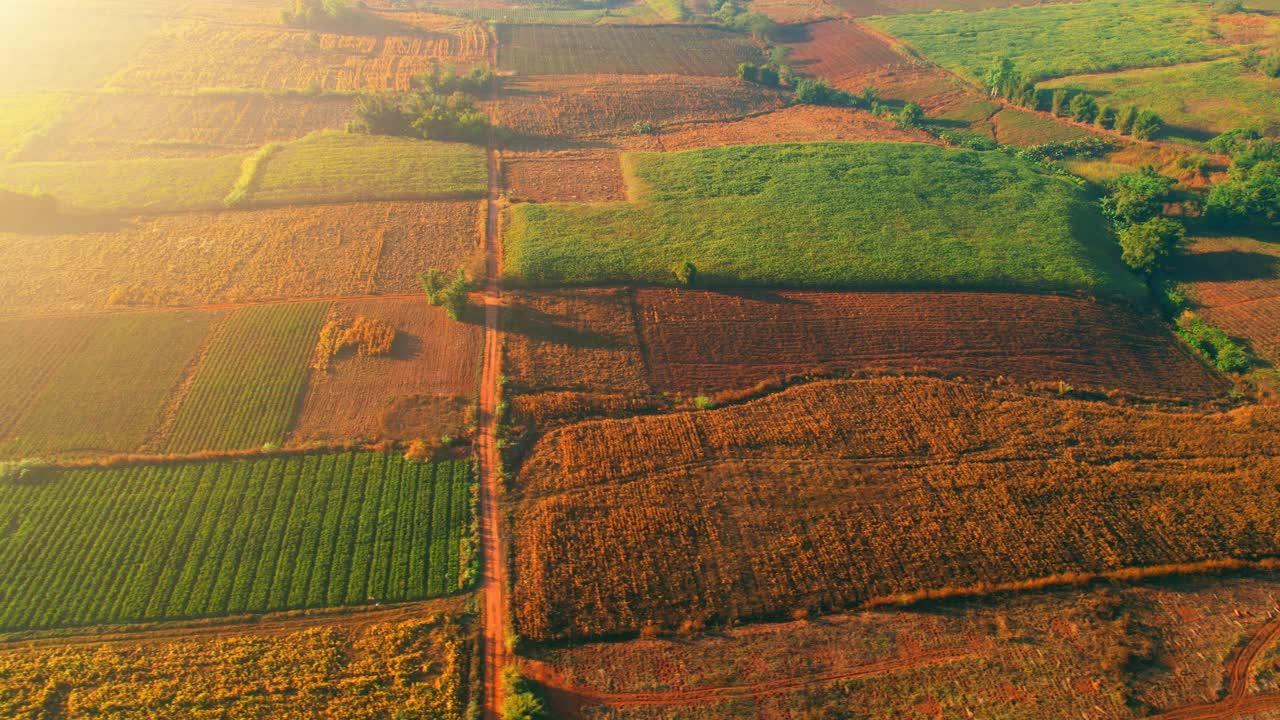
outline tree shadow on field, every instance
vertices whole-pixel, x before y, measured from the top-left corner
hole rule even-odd
[[[784,296],[779,291],[752,289],[727,289],[723,290],[711,290],[707,291],[720,295],[739,298],[774,305],[812,306],[817,303],[800,298]]]
[[[546,342],[581,348],[610,349],[622,348],[623,344],[619,340],[600,333],[580,329],[566,324],[562,318],[525,306],[514,304],[503,309],[503,330],[507,332]]]
[[[1280,257],[1266,254],[1234,250],[1218,251],[1188,254],[1179,258],[1174,269],[1174,275],[1179,281],[1190,282],[1213,282],[1280,279]]]
[[[418,336],[402,331],[397,331],[393,341],[391,350],[389,355],[392,359],[399,360],[410,360],[418,357],[424,346],[422,339]]]

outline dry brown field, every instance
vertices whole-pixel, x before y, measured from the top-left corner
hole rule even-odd
[[[865,112],[839,108],[804,105],[795,105],[775,111],[734,121],[690,123],[664,129],[659,135],[634,135],[621,139],[621,144],[627,151],[666,151],[745,144],[835,141],[865,141],[938,142],[935,138],[921,131],[903,128]]]
[[[605,74],[716,76],[733,77],[740,62],[760,62],[761,52],[746,36],[724,29],[701,26],[642,26],[498,25],[498,67],[522,75]]]
[[[479,212],[476,202],[384,202],[135,217],[123,220],[102,231],[65,234],[0,234],[0,263],[7,269],[0,277],[0,309],[7,312],[45,312],[128,305],[203,305],[279,299],[415,292],[419,287],[416,275],[432,266],[447,270],[472,262],[477,252]]]
[[[1269,363],[1280,364],[1280,246],[1276,242],[1245,237],[1197,237],[1191,244],[1186,255],[1178,260],[1174,277],[1186,285],[1198,312],[1209,322],[1234,337],[1245,340],[1256,354]]]
[[[477,382],[483,334],[481,326],[448,320],[442,308],[431,307],[423,297],[355,300],[332,305],[329,319],[348,325],[358,318],[384,322],[396,329],[390,355],[361,357],[350,349],[339,354],[324,369],[312,368],[291,438],[294,445],[313,441],[340,443],[355,440],[404,440],[416,438],[436,439],[445,434],[456,434],[466,423],[466,409],[472,404]]]
[[[784,95],[778,91],[724,77],[689,77],[677,75],[570,75],[521,78],[504,82],[502,99],[498,106],[498,122],[521,139],[599,139],[632,134],[635,122],[648,122],[659,127],[695,121],[730,120],[781,108],[785,103]]]
[[[759,382],[817,370],[924,370],[982,378],[1003,376],[1023,382],[1062,382],[1098,390],[1115,389],[1142,395],[1199,401],[1223,394],[1226,384],[1178,341],[1158,320],[1137,315],[1124,307],[1068,297],[982,293],[723,293],[654,289],[635,293],[640,332],[654,389],[680,393],[711,393],[747,387]]]
[[[798,73],[828,80],[833,83],[840,83],[908,68],[913,64],[908,57],[900,53],[879,37],[865,31],[855,24],[846,20],[830,20],[787,29],[783,47],[789,48],[788,62]]]
[[[591,149],[542,152],[505,152],[502,157],[502,176],[506,197],[515,202],[601,202],[626,200],[627,194],[621,168],[619,151],[606,149]]]
[[[333,97],[274,96],[255,94],[164,96],[100,94],[79,105],[45,137],[22,153],[23,160],[75,160],[213,156],[246,152],[268,143],[290,141],[319,130],[340,129],[351,119],[352,99]]]
[[[821,0],[752,0],[749,6],[751,11],[762,13],[781,25],[801,24],[838,16],[841,12],[833,6]]]
[[[800,718],[843,707],[857,707],[872,717],[945,718],[976,710],[979,717],[1127,719],[1216,701],[1228,688],[1224,672],[1239,648],[1266,626],[1280,597],[1280,585],[1272,574],[1253,578],[1174,579],[1129,587],[1095,587],[961,601],[918,609],[878,610],[782,623],[746,626],[712,634],[535,649],[524,663],[528,673],[545,681],[552,703],[564,718],[757,717]]]
[[[537,442],[518,475],[514,526],[516,631],[533,640],[586,638],[696,623],[826,612],[860,603],[984,590],[1001,585],[1032,587],[1049,579],[1221,560],[1280,556],[1274,537],[1280,530],[1280,459],[1274,454],[1280,426],[1276,408],[1250,407],[1208,414],[1028,395],[993,387],[928,379],[873,379],[803,385],[748,403],[717,410],[581,423],[552,431]]]
[[[443,62],[464,68],[487,62],[490,49],[489,30],[477,23],[448,31],[423,31],[410,35],[353,35],[317,34],[314,40],[309,32],[278,27],[225,25],[195,21],[174,21],[152,34],[132,59],[109,83],[113,88],[142,92],[191,92],[208,88],[223,89],[360,91],[407,90],[413,77]]]

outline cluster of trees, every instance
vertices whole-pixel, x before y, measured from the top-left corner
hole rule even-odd
[[[1162,175],[1150,166],[1145,166],[1137,172],[1123,175],[1112,181],[1109,194],[1101,201],[1102,210],[1113,222],[1117,228],[1124,262],[1133,270],[1148,276],[1157,271],[1165,260],[1180,249],[1185,240],[1185,227],[1178,220],[1164,216],[1164,204],[1172,200],[1175,180]]]
[[[358,98],[354,111],[355,118],[348,126],[348,131],[369,134],[401,136],[443,141],[481,143],[485,141],[489,126],[488,116],[477,107],[473,97],[461,91],[443,95],[424,91],[413,93],[405,97],[393,97],[381,95],[364,95]]]
[[[1033,81],[1024,77],[1015,67],[1013,62],[1008,58],[1002,58],[988,71],[984,79],[986,87],[992,97],[1001,97],[1015,104],[1025,107],[1035,109],[1038,104],[1038,92]]]
[[[737,70],[739,79],[749,82],[770,87],[790,86],[792,82],[789,68],[785,68],[786,76],[782,67],[767,64],[759,65],[748,63],[739,63]]]
[[[319,29],[344,29],[363,21],[363,15],[359,10],[347,4],[346,0],[292,0],[281,12],[281,20],[286,25]]]
[[[1097,127],[1128,135],[1140,140],[1149,140],[1158,135],[1164,128],[1164,121],[1152,110],[1129,106],[1117,110],[1108,106],[1100,106],[1094,97],[1085,93],[1072,93],[1065,89],[1057,89],[1052,93],[1050,111],[1056,116],[1069,118],[1078,122],[1095,124]]]
[[[735,0],[711,0],[710,4],[714,17],[728,28],[740,32],[748,33],[761,42],[768,41],[778,29],[777,23],[766,15],[758,12],[744,10]]]
[[[460,319],[467,306],[468,300],[469,283],[464,270],[459,268],[451,281],[446,282],[443,273],[433,267],[425,273],[419,273],[419,279],[430,305],[444,307],[449,318],[456,321]]]
[[[1206,201],[1205,214],[1211,221],[1225,225],[1237,225],[1251,222],[1280,223],[1280,141],[1263,137],[1256,130],[1228,132],[1210,142],[1210,148],[1217,152],[1224,152],[1232,158],[1227,180],[1212,186]]]
[[[414,87],[425,92],[438,95],[451,95],[458,92],[474,95],[479,95],[492,89],[495,75],[493,69],[486,65],[476,67],[464,75],[459,75],[453,66],[436,64],[430,72],[417,75],[412,80]]]

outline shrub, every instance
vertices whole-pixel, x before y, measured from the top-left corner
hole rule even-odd
[[[1158,268],[1161,262],[1175,252],[1185,239],[1185,228],[1179,221],[1170,218],[1158,217],[1143,222],[1127,226],[1120,232],[1120,243],[1122,250],[1122,259],[1131,269],[1148,275]]]
[[[759,67],[753,64],[744,62],[739,64],[737,68],[737,72],[739,79],[754,83],[759,81]]]
[[[1081,93],[1072,97],[1068,104],[1067,112],[1071,119],[1083,123],[1091,123],[1095,121],[1098,111],[1096,100],[1090,95]]]
[[[1120,226],[1144,222],[1162,214],[1164,205],[1172,196],[1175,180],[1160,174],[1150,165],[1141,168],[1138,172],[1121,175],[1111,182],[1110,194],[1101,201],[1102,211]]]
[[[1104,129],[1114,129],[1117,116],[1115,109],[1108,106],[1104,106],[1099,109],[1095,121],[1098,127]]]
[[[429,303],[434,306],[439,306],[441,303],[440,293],[445,284],[443,275],[438,269],[432,268],[426,272],[417,274]]]
[[[477,66],[465,75],[459,76],[454,67],[449,65],[437,65],[429,72],[413,77],[413,85],[430,94],[443,95],[450,95],[456,92],[478,95],[491,89],[495,75],[493,69],[487,65]]]
[[[913,102],[909,102],[895,115],[894,120],[899,126],[912,128],[919,127],[924,123],[925,116],[921,106]]]
[[[705,395],[700,395],[694,398],[694,405],[697,410],[707,410],[715,408],[715,402],[709,397]]]
[[[1163,120],[1153,111],[1149,109],[1143,109],[1137,113],[1130,132],[1133,137],[1142,140],[1148,140],[1153,138],[1163,130],[1164,126]]]
[[[1098,158],[1108,153],[1115,148],[1114,143],[1104,138],[1092,137],[1069,141],[1045,143],[1027,148],[1019,152],[1017,156],[1037,162],[1043,162],[1047,160],[1063,160],[1073,158]]]
[[[1250,359],[1244,348],[1233,341],[1221,330],[1208,324],[1193,312],[1185,311],[1177,322],[1177,330],[1179,335],[1223,372],[1241,372],[1249,368]]]
[[[464,270],[459,268],[455,277],[440,293],[440,303],[445,309],[448,316],[451,320],[460,320],[468,302],[468,293],[469,285]]]
[[[503,669],[502,680],[504,692],[501,713],[502,720],[543,720],[549,717],[542,700],[537,696],[531,683],[520,675],[519,670],[513,665],[509,665]]]
[[[678,282],[686,287],[695,287],[697,280],[697,267],[691,262],[686,260],[676,264],[673,268],[673,273]]]
[[[321,29],[345,29],[359,24],[365,18],[359,10],[350,6],[343,0],[292,0],[292,2],[281,11],[281,19],[284,24],[299,27],[309,27]]]
[[[633,134],[642,135],[648,135],[657,134],[658,128],[654,123],[647,121],[637,121],[632,126],[632,130]]]
[[[801,79],[796,82],[795,93],[796,101],[805,104],[845,107],[859,107],[863,104],[858,97],[832,86],[824,80]]]
[[[383,96],[365,95],[358,98],[354,112],[355,118],[347,127],[349,132],[379,135],[388,135],[444,141],[480,143],[485,141],[489,128],[488,116],[475,105],[474,98],[459,90],[447,96],[428,92],[418,92],[399,100]]]
[[[1129,134],[1132,128],[1138,112],[1137,108],[1133,106],[1128,106],[1118,111],[1114,127],[1115,131],[1122,134]]]
[[[1067,110],[1068,102],[1068,92],[1064,89],[1058,89],[1053,92],[1051,102],[1051,113],[1055,116],[1060,117],[1064,116]]]

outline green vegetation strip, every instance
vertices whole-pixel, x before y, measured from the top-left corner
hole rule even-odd
[[[601,204],[571,203],[517,205],[508,210],[506,267],[510,281],[531,285],[622,283],[675,284],[674,264],[690,260],[696,267],[698,285],[884,289],[933,288],[1077,290],[1136,297],[1144,291],[1119,262],[1117,245],[1087,193],[1072,182],[1002,153],[947,149],[933,145],[884,143],[824,143],[731,147],[670,153],[640,153],[625,157],[639,199],[633,202]]]
[[[242,156],[233,155],[216,158],[144,159],[71,162],[23,162],[0,165],[0,188],[27,193],[42,192],[54,196],[63,209],[100,212],[151,211],[161,212],[220,208],[224,198],[241,173]]]
[[[319,332],[328,308],[328,303],[262,304],[243,308],[230,315],[217,333],[182,402],[167,442],[167,452],[184,453],[203,450],[252,448],[266,443],[280,443],[291,425]]]
[[[414,463],[392,454],[342,453],[97,469],[45,470],[25,479],[0,481],[0,620],[0,628],[14,630],[206,616],[298,608],[412,600],[459,590],[461,539],[469,523],[472,476],[470,462]]]
[[[999,58],[1010,57],[1018,69],[1033,79],[1207,60],[1230,54],[1229,48],[1213,44],[1214,33],[1210,6],[1173,0],[1095,0],[1089,3],[1040,5],[964,13],[938,13],[877,17],[867,22],[906,41],[933,61],[977,81]]]

